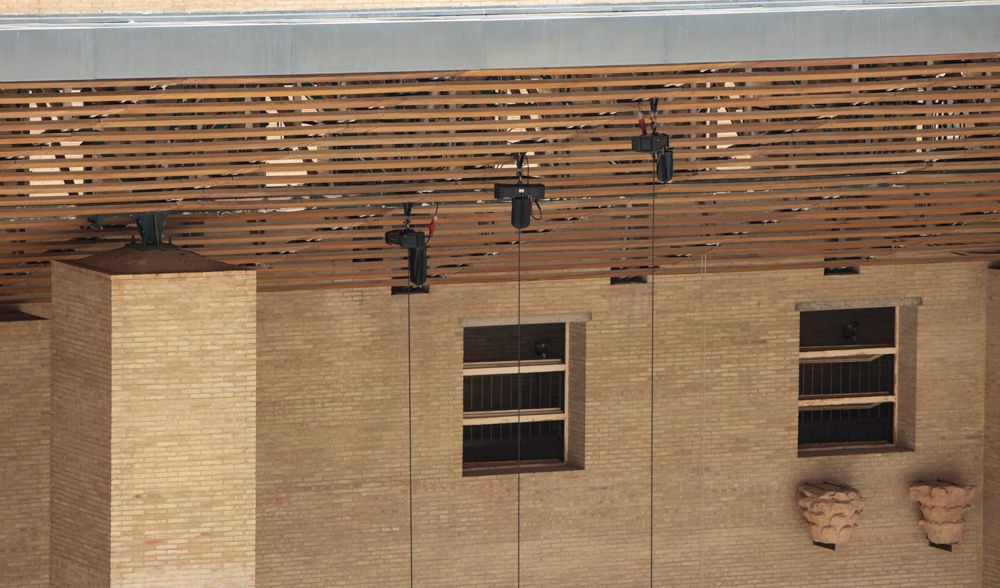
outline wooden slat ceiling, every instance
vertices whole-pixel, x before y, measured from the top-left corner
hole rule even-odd
[[[235,264],[258,267],[261,290],[403,285],[405,255],[382,244],[382,234],[402,223],[401,203],[417,203],[416,224],[425,224],[439,204],[439,228],[430,245],[432,284],[509,280],[516,276],[517,233],[509,225],[509,205],[492,202],[492,184],[513,178],[513,153],[528,153],[531,175],[548,187],[542,218],[521,235],[524,279],[540,279],[647,274],[651,266],[651,197],[656,196],[656,272],[726,271],[1000,258],[1000,92],[996,87],[1000,54],[793,62],[766,62],[517,71],[476,71],[242,79],[232,78],[0,84],[0,303],[47,300],[49,261],[82,257],[127,243],[134,232],[127,213],[168,211],[167,235],[175,244]],[[648,156],[630,151],[639,115],[648,120],[650,98],[659,98],[658,121],[675,148],[675,182],[656,186]],[[87,219],[98,215],[105,220],[99,231]]]

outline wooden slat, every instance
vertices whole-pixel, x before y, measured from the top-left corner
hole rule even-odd
[[[566,372],[566,363],[560,360],[521,360],[523,361],[483,362],[466,363],[463,367],[463,376],[474,376],[507,374],[532,373]]]
[[[863,408],[872,406],[883,403],[895,403],[896,397],[888,393],[882,394],[850,395],[846,395],[831,397],[800,397],[798,402],[799,410],[815,410],[829,407],[852,408]]]
[[[560,409],[523,409],[519,411],[497,411],[467,412],[463,413],[463,425],[487,425],[513,423],[524,423],[554,421],[565,421],[567,414]]]
[[[135,231],[124,214],[169,211],[166,235],[180,246],[235,264],[259,268],[261,290],[398,286],[406,273],[403,252],[384,246],[382,233],[402,224],[401,203],[439,205],[439,229],[430,246],[431,284],[509,281],[517,275],[516,251],[522,249],[521,275],[525,280],[605,278],[609,276],[657,274],[818,268],[848,257],[851,265],[993,260],[1000,255],[1000,93],[995,84],[1000,54],[510,71],[468,71],[283,77],[0,84],[0,304],[47,299],[48,264],[118,247]],[[542,218],[518,236],[509,225],[509,205],[492,202],[492,183],[510,180],[514,152],[529,152],[529,172],[548,187]],[[659,98],[657,117],[675,147],[675,183],[654,186],[648,156],[629,150],[639,116],[651,123],[648,98]],[[652,259],[652,194],[656,194],[656,259]],[[427,224],[434,206],[419,206],[413,222]],[[104,231],[88,228],[88,216],[106,215]]]
[[[658,86],[673,87],[691,84],[718,84],[722,89],[728,84],[777,84],[783,82],[809,83],[819,80],[868,80],[887,78],[899,83],[911,76],[938,76],[942,74],[959,74],[988,73],[1000,71],[1000,65],[989,60],[970,63],[951,63],[873,67],[862,69],[793,69],[765,71],[706,71],[668,75],[580,76],[558,79],[522,75],[492,76],[485,80],[471,80],[449,77],[434,81],[380,84],[284,84],[267,87],[191,87],[165,84],[169,94],[163,91],[163,85],[149,89],[106,89],[101,92],[54,91],[47,89],[31,92],[30,98],[34,103],[48,104],[150,101],[154,100],[261,99],[273,97],[370,96],[371,104],[382,105],[381,97],[394,94],[471,93],[495,93],[515,98],[534,93],[543,95],[569,89],[636,87]],[[17,105],[24,99],[12,92],[0,98],[0,105]],[[365,106],[363,102],[351,101],[348,106]]]

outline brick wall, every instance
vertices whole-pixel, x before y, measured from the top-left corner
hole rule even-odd
[[[405,355],[405,298],[380,291],[342,291],[336,294],[291,292],[258,297],[257,581],[259,586],[402,586],[407,573],[406,373],[398,368]],[[451,345],[461,371],[461,337]],[[435,409],[421,401],[413,406],[422,416]],[[417,309],[428,296],[415,294],[411,300]],[[461,433],[455,430],[457,443],[448,443],[460,451]],[[436,341],[417,341],[416,349]],[[421,438],[427,431],[414,430],[415,438]]]
[[[997,402],[984,403],[985,380],[997,367],[986,363],[987,323],[986,291],[996,300],[1000,279],[977,264],[868,268],[859,276],[822,276],[816,271],[674,277],[657,279],[655,520],[656,584],[683,586],[818,586],[833,585],[998,586],[998,527]],[[403,584],[408,576],[405,327],[406,298],[378,290],[265,293],[258,298],[257,583],[261,586],[379,586]],[[648,389],[649,285],[608,286],[604,281],[525,283],[531,314],[593,312],[586,326],[586,470],[527,474],[522,477],[522,580],[525,585],[639,585],[648,582]],[[514,476],[461,477],[461,317],[506,317],[513,314],[514,285],[435,287],[432,294],[413,296],[414,573],[422,586],[511,586],[516,574]],[[917,315],[918,365],[915,452],[798,458],[796,450],[796,302],[922,296]],[[68,419],[59,407],[75,406],[75,418],[54,429],[53,442],[53,536],[53,585],[107,584],[110,570],[98,567],[102,521],[81,518],[80,504],[109,497],[65,493],[71,475],[99,487],[111,470],[72,468],[70,451],[102,445],[106,424],[86,409],[99,405],[90,391],[110,384],[110,370],[55,369],[53,419]],[[81,282],[55,297],[53,359],[68,367],[109,358],[112,335],[100,327],[111,287]],[[835,553],[811,546],[794,502],[796,485],[805,480],[851,483],[864,493],[868,505],[853,541]],[[965,541],[951,555],[929,548],[905,491],[913,481],[939,478],[987,487],[970,515]],[[29,371],[5,361],[0,370],[35,380],[35,396],[44,395],[44,334],[18,331],[3,339],[5,358],[36,352]],[[45,585],[41,543],[0,559],[0,584],[18,586]],[[45,520],[44,483],[31,493],[11,485],[0,486],[5,497],[35,495],[35,508],[4,511],[1,529],[22,528],[18,512],[37,522]],[[47,465],[20,453],[3,455],[4,471],[20,467],[24,480],[45,478]],[[166,322],[154,323],[151,338],[117,345],[171,345]],[[131,545],[134,555],[153,567],[165,544]],[[193,304],[182,309],[210,329],[214,314]],[[158,508],[154,493],[145,493],[141,511]],[[44,443],[42,416],[30,443]],[[150,420],[134,431],[164,433]],[[45,322],[35,321],[8,329],[44,329]],[[73,541],[55,530],[75,523]],[[236,295],[232,302],[251,308],[253,300]],[[74,305],[83,316],[70,320],[65,311]],[[988,436],[984,479],[983,422]],[[56,272],[82,271],[57,264]],[[217,384],[240,380],[231,373]],[[152,527],[152,541],[166,531]],[[156,462],[145,455],[136,466]],[[237,520],[251,511],[242,505]]]
[[[970,515],[965,542],[948,554],[929,548],[906,490],[913,481],[939,478],[982,486],[986,273],[980,264],[867,268],[858,276],[824,276],[818,271],[669,277],[656,280],[655,584],[681,586],[982,585],[982,509],[978,503]],[[259,296],[257,578],[259,586],[381,586],[403,584],[409,572],[407,444],[406,298],[378,290],[266,293]],[[613,286],[597,281],[524,283],[525,314],[592,312],[586,327],[586,469],[526,474],[521,477],[521,579],[524,585],[641,585],[649,582],[649,285]],[[420,586],[511,586],[516,580],[516,478],[512,475],[461,477],[462,318],[513,317],[514,284],[495,285],[435,287],[430,295],[411,296],[413,331],[414,575]],[[925,301],[917,312],[917,390],[915,452],[797,458],[796,405],[798,321],[795,302],[914,297]],[[860,488],[868,505],[853,541],[836,553],[811,546],[795,502],[795,486],[804,480],[840,482]]]
[[[987,380],[985,428],[984,467],[985,485],[982,499],[984,511],[984,586],[991,588],[1000,587],[1000,362],[998,358],[1000,354],[1000,270],[993,269],[988,271],[988,301],[987,314],[988,326],[986,375]]]
[[[0,314],[0,442],[0,561],[0,586],[48,587],[49,517],[49,473],[50,323],[27,314]]]
[[[256,281],[253,272],[229,271],[136,275],[114,275],[66,264],[53,264],[54,349],[53,422],[52,586],[203,586],[243,588],[254,586],[256,326]]]

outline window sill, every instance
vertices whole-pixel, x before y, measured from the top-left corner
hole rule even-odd
[[[914,452],[913,448],[898,446],[886,446],[882,447],[874,446],[866,447],[837,447],[810,449],[798,449],[798,458],[820,457],[843,456],[875,454],[910,453]]]
[[[548,472],[575,471],[583,471],[583,467],[562,463],[553,463],[549,464],[524,464],[519,468],[515,465],[503,465],[480,467],[475,467],[463,468],[462,477],[473,477],[517,474],[520,469],[520,474],[530,474]]]

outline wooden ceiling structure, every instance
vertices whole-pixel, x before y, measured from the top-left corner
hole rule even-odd
[[[78,258],[128,243],[135,232],[128,213],[169,212],[165,234],[174,244],[232,264],[258,268],[261,291],[405,284],[405,252],[383,244],[383,232],[403,225],[402,203],[415,203],[415,223],[424,226],[438,209],[438,229],[429,246],[431,284],[512,280],[516,276],[518,235],[509,223],[510,205],[493,201],[492,185],[513,179],[514,153],[527,153],[531,180],[547,185],[542,217],[521,234],[524,279],[645,275],[652,270],[651,202],[655,195],[657,273],[720,271],[1000,259],[1000,54],[505,71],[465,71],[266,78],[217,78],[0,84],[0,304],[48,300],[48,262]],[[649,155],[630,151],[640,116],[649,122],[651,98],[658,99],[657,123],[672,139],[676,174],[671,184],[655,184]]]

